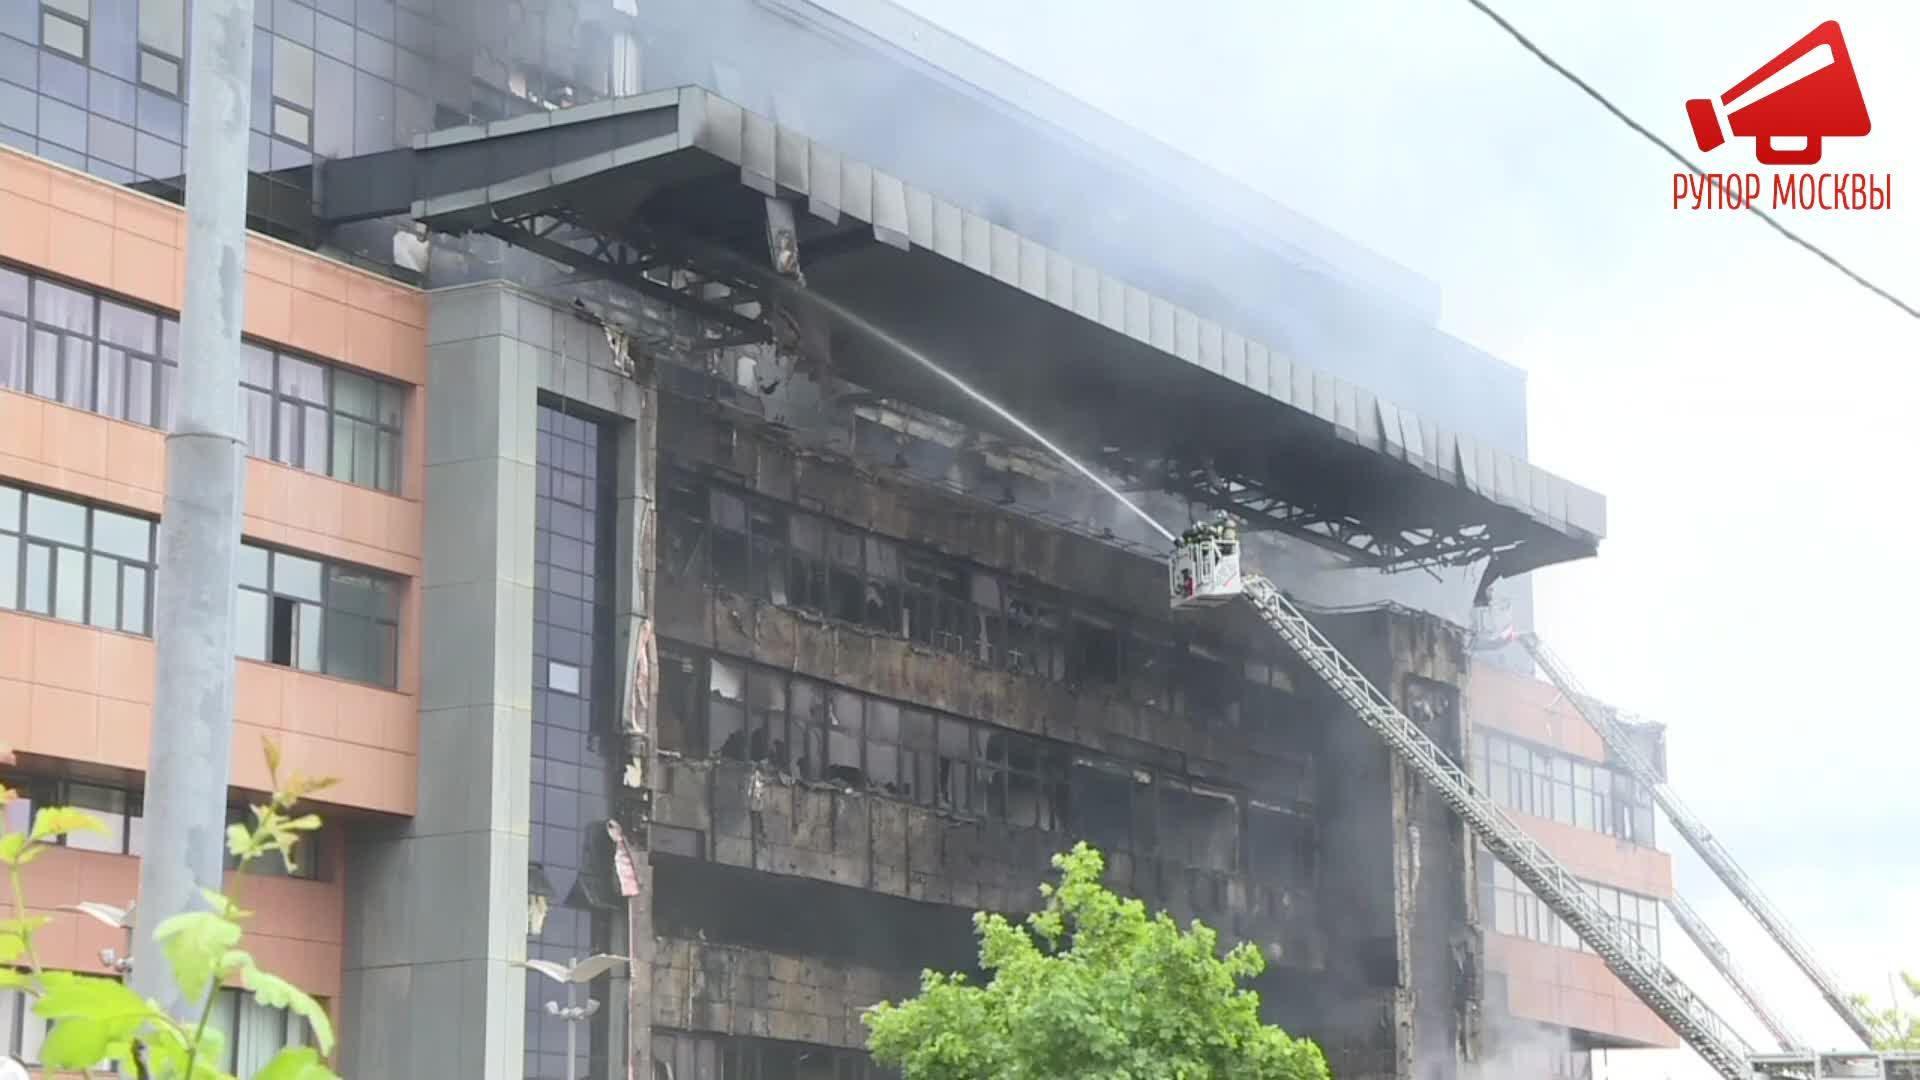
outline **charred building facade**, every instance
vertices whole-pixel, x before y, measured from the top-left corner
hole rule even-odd
[[[1085,838],[1106,852],[1114,886],[1260,947],[1270,963],[1259,987],[1271,1020],[1322,1042],[1342,1080],[1448,1080],[1483,1055],[1483,941],[1475,853],[1460,825],[1247,610],[1173,614],[1158,536],[913,357],[932,357],[1116,478],[1162,523],[1227,509],[1244,523],[1251,562],[1304,602],[1340,648],[1459,761],[1470,757],[1466,612],[1476,593],[1504,594],[1525,621],[1525,571],[1593,553],[1605,528],[1601,498],[1527,464],[1519,373],[1433,330],[1430,297],[1411,277],[883,4],[258,0],[248,300],[249,576],[241,585],[259,633],[240,665],[242,736],[277,731],[294,767],[344,775],[312,874],[263,891],[278,957],[331,1005],[344,1075],[556,1078],[567,1073],[563,993],[517,964],[613,953],[628,963],[590,984],[579,1075],[715,1080],[870,1076],[860,1010],[912,991],[921,968],[969,969],[973,910],[1028,911],[1054,854]],[[0,17],[0,278],[0,693],[31,783],[96,787],[127,823],[116,850],[60,852],[58,888],[122,902],[137,846],[151,550],[112,537],[156,525],[180,283],[179,146],[185,6],[178,0],[51,0]],[[301,1036],[233,1005],[237,1055]],[[92,931],[63,914],[61,965],[94,970]],[[4,1002],[6,1051],[32,1057],[32,1021]],[[236,800],[264,780],[236,753]],[[84,707],[91,739],[56,718]]]
[[[646,965],[648,984],[594,990],[633,1008],[596,1018],[593,1070],[647,1045],[661,1076],[865,1075],[861,1010],[912,991],[922,968],[973,969],[972,911],[1031,911],[1053,854],[1084,838],[1106,852],[1115,887],[1260,947],[1271,963],[1260,987],[1273,1019],[1323,1042],[1343,1077],[1448,1076],[1471,1042],[1481,996],[1469,847],[1444,807],[1412,787],[1369,733],[1245,611],[1172,617],[1163,562],[995,504],[991,453],[954,452],[914,431],[1022,452],[920,410],[840,392],[802,428],[767,421],[761,388],[660,358],[652,391],[619,374],[603,338],[571,312],[497,284],[435,295],[436,332],[468,317],[514,323],[490,349],[527,360],[510,376],[567,389],[535,404],[531,802],[528,954],[561,961],[612,950]],[[1389,607],[1325,617],[1344,650],[1462,752],[1467,655],[1459,628],[1413,610]],[[501,375],[473,362],[476,338],[433,343],[433,408],[470,408],[469,378],[491,387]],[[557,1075],[564,1034],[529,983],[524,1076]],[[380,1013],[441,1007],[418,993],[385,999],[387,972],[370,964],[342,1022],[361,1031]],[[364,875],[430,892],[399,855],[413,837],[368,860]],[[1088,497],[1065,475],[1026,461],[1026,482],[1055,486],[1064,504]],[[431,696],[440,667],[431,576],[423,691]],[[401,917],[410,904],[353,904],[348,921]],[[651,697],[620,687],[627,644]],[[629,553],[651,539],[642,577],[626,579]],[[469,681],[471,656],[456,644],[445,657]],[[624,890],[615,849],[624,843],[635,856]],[[441,752],[423,727],[422,766]],[[473,500],[509,513],[502,492]],[[462,542],[489,527],[462,519]],[[953,458],[980,459],[966,481]]]

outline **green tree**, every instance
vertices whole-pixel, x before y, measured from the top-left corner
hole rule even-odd
[[[119,979],[42,969],[35,947],[35,934],[52,920],[29,912],[22,870],[68,834],[107,831],[100,820],[83,811],[64,807],[39,808],[28,830],[0,835],[0,862],[10,886],[13,917],[0,919],[0,988],[20,990],[33,999],[33,1011],[50,1023],[39,1057],[46,1069],[78,1072],[89,1078],[108,1068],[138,1080],[236,1080],[217,1065],[224,1060],[224,1035],[210,1023],[216,992],[225,981],[238,982],[263,1006],[287,1009],[309,1022],[317,1047],[284,1048],[252,1080],[339,1080],[322,1058],[331,1051],[333,1035],[327,1014],[312,998],[287,981],[262,970],[240,946],[248,913],[225,893],[205,892],[209,909],[168,917],[152,931],[186,1000],[203,1002],[198,1023],[182,1024],[152,1000],[142,998]],[[264,747],[274,790],[269,802],[253,807],[254,825],[230,825],[226,844],[243,868],[260,857],[279,857],[291,871],[299,841],[321,825],[318,816],[292,814],[297,802],[333,782],[296,777],[280,782],[278,750],[268,741]],[[0,785],[0,807],[16,798],[15,793]]]
[[[1906,1001],[1902,1003],[1898,990],[1894,990],[1885,1008],[1877,1007],[1869,994],[1853,995],[1853,1003],[1868,1023],[1874,1049],[1884,1051],[1920,1051],[1920,1010],[1920,977],[1903,971],[1898,978],[1904,986]]]
[[[1120,898],[1103,886],[1104,859],[1083,842],[1052,861],[1061,883],[1041,885],[1046,907],[1028,917],[1024,931],[996,913],[975,915],[982,968],[991,975],[987,986],[970,985],[965,976],[924,972],[919,996],[902,1003],[881,1003],[866,1012],[870,1050],[878,1061],[901,1069],[910,1080],[1330,1080],[1325,1058],[1316,1044],[1260,1022],[1258,995],[1238,985],[1265,967],[1259,952],[1245,943],[1220,956],[1215,932],[1197,921],[1184,933],[1165,912],[1150,918],[1140,901]]]

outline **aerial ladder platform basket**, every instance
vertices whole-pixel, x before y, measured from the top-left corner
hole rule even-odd
[[[1240,597],[1245,592],[1241,569],[1241,548],[1237,533],[1231,524],[1194,526],[1178,539],[1169,560],[1169,584],[1171,603],[1175,609],[1216,607]]]

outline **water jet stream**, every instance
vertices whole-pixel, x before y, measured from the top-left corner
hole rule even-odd
[[[838,303],[815,292],[791,289],[792,295],[827,311],[840,320],[897,352],[914,360],[1025,434],[1122,504],[1170,543],[1176,539],[1173,534],[1115,487],[1019,417],[920,351]]]

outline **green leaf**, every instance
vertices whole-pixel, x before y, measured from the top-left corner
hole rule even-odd
[[[49,917],[37,916],[22,919],[16,918],[0,919],[0,965],[15,963],[25,954],[35,932],[52,921]]]
[[[339,1080],[335,1073],[323,1062],[319,1053],[313,1047],[288,1047],[275,1056],[252,1080]]]
[[[23,833],[9,833],[0,837],[0,863],[11,865],[20,862],[22,853],[27,849],[30,842],[28,836]]]
[[[315,1000],[289,982],[253,967],[245,973],[245,982],[257,1001],[264,1006],[289,1009],[308,1021],[313,1030],[315,1040],[322,1055],[331,1053],[334,1039],[328,1015]]]
[[[45,1019],[58,1020],[81,1017],[113,1021],[124,1019],[143,1020],[154,1013],[154,1007],[119,980],[70,972],[52,971],[42,975],[44,990],[33,1005],[34,1012]]]
[[[189,912],[166,919],[154,930],[154,936],[161,944],[172,968],[176,983],[187,1000],[197,1002],[203,1000],[209,986],[220,972],[219,961],[241,939],[241,929],[238,924],[213,912]]]
[[[237,922],[251,916],[251,912],[238,906],[231,898],[218,891],[202,889],[202,896],[207,901],[213,912],[223,917]]]
[[[33,1013],[53,1023],[41,1051],[42,1062],[51,1068],[87,1069],[113,1056],[158,1014],[156,1008],[117,980],[65,972],[49,972],[43,977],[44,991],[33,1004]]]
[[[256,842],[251,831],[243,825],[235,823],[228,826],[226,832],[227,847],[231,854],[242,857],[254,853]]]
[[[232,1080],[219,1065],[226,1060],[227,1035],[217,1026],[210,1023],[200,1035],[193,1076],[194,1080],[216,1080]]]
[[[29,838],[35,841],[45,841],[74,832],[90,832],[107,836],[107,829],[102,821],[86,811],[68,807],[46,807],[37,811]]]
[[[34,981],[30,973],[12,968],[0,967],[0,990],[17,990],[28,991],[34,989]]]
[[[43,1042],[40,1053],[41,1064],[50,1068],[87,1069],[104,1060],[110,1043],[116,1041],[116,1026],[109,1021],[85,1016],[78,1016],[59,1021],[52,1028]]]
[[[300,817],[279,822],[279,828],[291,831],[314,831],[320,828],[323,820],[316,814],[307,814]]]
[[[184,1074],[187,1054],[184,1047],[175,1039],[169,1037],[149,1042],[145,1047],[145,1055],[149,1075],[157,1077],[176,1077]]]

